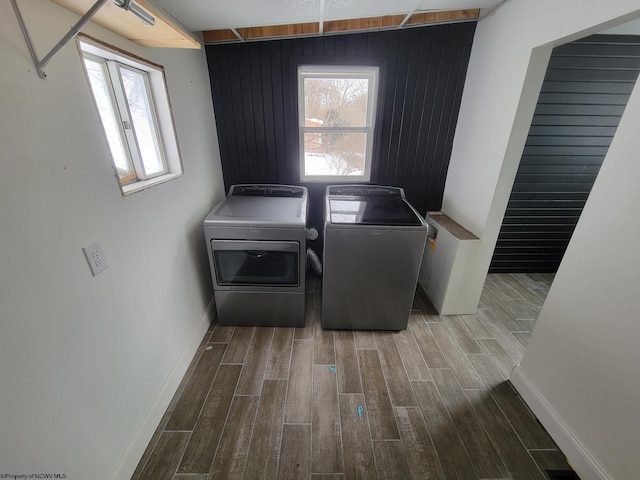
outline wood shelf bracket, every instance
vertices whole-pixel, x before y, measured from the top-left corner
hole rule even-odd
[[[80,19],[69,31],[49,52],[42,60],[39,60],[32,41],[23,18],[20,11],[16,0],[11,1],[30,53],[38,74],[43,79],[47,78],[44,68],[58,51],[64,47],[83,27],[108,0],[98,0]]]

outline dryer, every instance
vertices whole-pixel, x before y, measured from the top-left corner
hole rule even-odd
[[[214,293],[219,325],[282,326],[304,326],[305,316],[306,221],[308,210],[306,187],[283,185],[257,184],[232,186],[227,197],[214,208],[205,219],[203,225],[214,289]]]

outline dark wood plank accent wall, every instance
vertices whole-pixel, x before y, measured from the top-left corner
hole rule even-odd
[[[404,30],[217,45],[206,46],[225,185],[226,189],[237,183],[274,183],[299,184],[299,170],[296,73],[298,63],[310,61],[336,63],[372,64],[381,66],[381,86],[378,121],[375,136],[378,146],[373,155],[372,183],[403,187],[411,203],[423,214],[428,210],[440,210],[458,113],[476,22],[463,23],[413,28]],[[310,191],[310,224],[321,228],[324,189],[327,184],[307,184]]]
[[[640,70],[640,36],[595,35],[558,47],[553,50],[521,160],[490,268],[490,272],[556,272],[616,130]]]

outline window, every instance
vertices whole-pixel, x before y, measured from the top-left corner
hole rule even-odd
[[[301,181],[370,181],[371,167],[378,87],[379,67],[346,66],[303,65],[298,67],[298,98]]]
[[[137,59],[131,58],[103,46],[88,42],[83,39],[78,42],[83,57],[85,70],[109,147],[116,175],[124,196],[176,177],[182,174],[182,170],[164,76],[162,68]]]

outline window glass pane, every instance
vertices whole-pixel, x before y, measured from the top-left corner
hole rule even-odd
[[[369,82],[368,78],[304,78],[304,105],[305,127],[362,127],[367,126],[367,105]]]
[[[364,175],[367,137],[367,133],[330,133],[315,132],[304,134],[304,176]]]
[[[114,110],[108,90],[103,68],[100,63],[85,58],[85,63],[91,86],[108,142],[112,157],[120,178],[125,177],[132,173],[132,169],[128,162],[118,127],[119,117]]]
[[[145,79],[143,75],[137,72],[127,69],[121,68],[120,73],[138,145],[143,166],[146,174],[150,175],[161,172],[165,170],[157,139],[153,115],[149,102]]]

